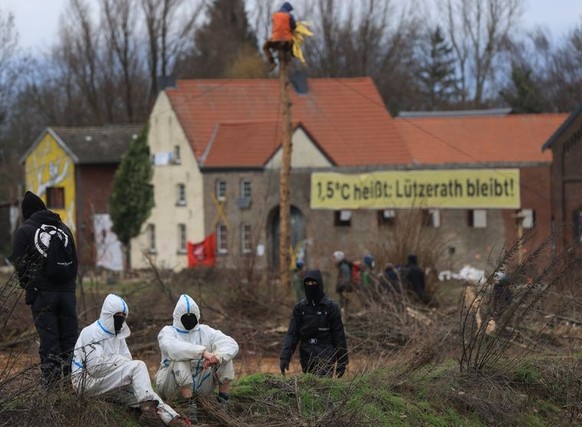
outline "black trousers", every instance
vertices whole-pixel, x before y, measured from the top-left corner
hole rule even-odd
[[[40,346],[39,351],[43,384],[47,387],[55,386],[62,378],[68,376],[71,370],[71,358],[78,335],[78,323],[76,309],[76,296],[74,292],[39,291],[31,306],[34,321],[40,340]]]

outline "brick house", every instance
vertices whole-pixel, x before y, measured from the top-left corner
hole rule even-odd
[[[520,183],[510,208],[491,208],[486,204],[478,208],[425,206],[434,226],[440,227],[451,236],[451,253],[446,267],[458,269],[467,263],[484,268],[489,254],[500,249],[517,236],[516,211],[528,217],[519,221],[526,227],[537,226],[540,235],[549,230],[549,178],[550,156],[538,149],[563,119],[564,115],[509,115],[476,117],[448,115],[440,117],[391,118],[370,78],[352,79],[309,79],[308,91],[300,93],[291,90],[293,120],[291,190],[290,194],[293,249],[304,251],[309,265],[330,271],[332,251],[343,250],[352,260],[374,249],[375,244],[391,236],[390,219],[401,210],[388,199],[378,205],[352,208],[341,205],[315,206],[313,190],[318,174],[335,173],[365,177],[378,172],[399,174],[401,180],[415,179],[426,172],[435,175],[483,174],[491,178],[507,169]],[[168,88],[159,95],[151,115],[148,142],[154,161],[155,207],[140,236],[132,244],[132,267],[142,268],[148,265],[141,255],[151,255],[160,266],[178,270],[187,266],[186,242],[198,242],[213,231],[217,238],[217,267],[235,268],[240,267],[275,268],[278,261],[278,204],[279,166],[281,158],[278,83],[274,80],[180,80],[175,88]]]
[[[582,161],[582,152],[580,145],[582,138],[582,103],[571,114],[564,118],[563,122],[551,136],[543,144],[542,150],[547,153],[551,152],[552,159],[551,176],[551,192],[552,222],[557,234],[556,245],[556,250],[561,250],[571,245],[582,241],[582,173],[579,168]],[[563,232],[559,231],[564,227]]]
[[[441,214],[441,226],[454,237],[456,252],[465,253],[462,262],[483,266],[482,260],[491,254],[496,254],[503,246],[511,245],[522,233],[528,233],[529,238],[523,250],[524,254],[539,246],[551,233],[550,190],[550,176],[551,156],[539,150],[539,142],[550,136],[565,118],[565,114],[537,114],[525,115],[513,114],[489,115],[486,110],[480,113],[470,114],[466,112],[429,115],[395,119],[397,127],[408,144],[417,165],[433,168],[484,168],[489,169],[514,168],[519,170],[520,193],[519,207],[514,209],[473,209],[443,210]],[[477,226],[472,220],[479,213],[481,223]]]
[[[26,188],[38,194],[45,202],[48,208],[58,213],[75,234],[81,266],[90,267],[100,265],[114,269],[119,269],[121,259],[117,259],[121,254],[117,254],[119,245],[116,237],[110,230],[109,201],[113,176],[123,156],[130,144],[142,130],[143,125],[107,125],[96,127],[49,127],[44,130],[21,159],[24,164]]]

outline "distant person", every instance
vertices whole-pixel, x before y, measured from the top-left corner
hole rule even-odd
[[[303,282],[303,278],[305,273],[304,266],[304,260],[299,257],[296,261],[295,269],[293,270],[292,279],[292,285],[294,290],[295,296],[297,302],[303,298],[304,296]]]
[[[351,263],[345,258],[345,254],[341,251],[337,251],[332,254],[337,267],[336,290],[339,296],[339,304],[342,315],[347,316],[350,303],[351,295],[353,291],[352,276],[352,270]]]
[[[153,391],[147,366],[142,360],[133,360],[125,339],[131,334],[126,321],[129,309],[124,299],[117,295],[109,294],[104,300],[99,319],[82,330],[75,346],[72,380],[73,386],[79,395],[99,397],[116,401],[127,406],[140,408],[141,412],[139,420],[140,424],[156,427],[167,425],[171,427],[184,427],[190,425],[189,420],[181,417]]]
[[[288,330],[284,340],[280,358],[280,370],[283,375],[288,369],[293,354],[299,344],[299,358],[303,373],[311,373],[321,376],[333,376],[335,366],[335,373],[337,377],[343,376],[349,361],[344,329],[339,309],[337,305],[325,295],[322,276],[320,270],[308,270],[304,277],[304,285],[305,297],[294,306]]]
[[[76,279],[78,263],[76,248],[71,231],[61,220],[59,215],[47,209],[45,203],[34,193],[26,191],[22,203],[22,214],[25,222],[15,231],[12,258],[21,285],[25,290],[25,303],[31,306],[32,314],[40,343],[39,351],[41,366],[41,379],[45,387],[52,388],[70,374],[71,359],[74,345],[78,335],[78,325],[76,307]],[[62,252],[65,261],[56,258]],[[67,265],[59,266],[56,261],[62,261]]]
[[[418,264],[418,259],[416,255],[410,254],[407,259],[407,263],[404,269],[404,282],[407,288],[419,301],[426,302],[425,285],[425,272]]]
[[[173,320],[172,325],[165,326],[159,333],[158,338],[161,354],[161,364],[156,376],[156,384],[161,395],[166,398],[177,398],[188,401],[190,408],[189,416],[193,421],[197,421],[197,413],[196,396],[201,395],[208,395],[218,389],[217,399],[220,404],[226,405],[229,398],[230,384],[234,379],[235,375],[233,361],[239,350],[239,346],[235,340],[220,331],[200,322],[201,317],[199,307],[190,296],[182,294],[177,302],[173,312]]]
[[[361,299],[364,305],[364,306],[368,306],[370,301],[374,298],[375,293],[376,280],[373,271],[375,264],[373,256],[368,254],[364,256],[363,261],[360,267],[358,287],[360,294]]]
[[[263,44],[263,50],[270,64],[270,71],[273,71],[277,65],[271,51],[274,50],[278,50],[282,51],[286,54],[292,55],[293,33],[296,27],[296,23],[295,19],[291,13],[293,6],[288,2],[284,2],[278,11],[272,14],[272,36]]]
[[[504,271],[497,271],[494,275],[494,282],[491,303],[491,310],[492,316],[495,321],[498,321],[499,319],[508,308],[510,306],[513,299],[513,294],[509,286],[509,282]]]
[[[400,276],[398,272],[392,263],[388,263],[385,268],[380,277],[379,283],[380,291],[384,293],[393,293],[402,294],[402,288]]]

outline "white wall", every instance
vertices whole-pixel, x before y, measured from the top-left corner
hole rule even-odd
[[[181,127],[165,92],[161,92],[157,99],[149,119],[149,127],[148,143],[151,155],[174,152],[176,145],[180,150],[180,164],[173,162],[163,165],[155,165],[153,179],[155,205],[148,220],[144,223],[140,236],[132,240],[131,257],[131,268],[148,268],[149,264],[143,254],[150,255],[158,267],[178,271],[187,267],[187,254],[179,252],[179,239],[178,224],[182,223],[186,225],[187,240],[193,242],[201,241],[204,237],[203,188],[202,176],[192,149]],[[156,231],[156,252],[150,252],[149,247],[148,224],[154,224]],[[178,195],[177,186],[180,182],[186,185],[186,205],[177,206]]]
[[[294,132],[292,136],[292,155],[291,164],[293,168],[310,167],[331,167],[332,165],[315,144],[311,140],[303,129],[299,126]],[[268,169],[279,169],[281,164],[282,154],[282,148],[279,149],[265,167]]]

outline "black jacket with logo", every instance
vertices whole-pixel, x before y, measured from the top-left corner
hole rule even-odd
[[[76,279],[75,277],[65,283],[60,283],[56,284],[49,281],[44,272],[44,258],[41,252],[42,245],[38,240],[43,238],[41,230],[39,230],[40,225],[45,224],[54,226],[66,233],[69,238],[69,242],[73,245],[73,252],[75,267],[78,262],[72,234],[70,230],[61,220],[59,215],[46,209],[33,212],[17,230],[14,237],[13,248],[12,261],[15,265],[19,280],[22,286],[26,288],[35,288],[39,290],[52,291],[56,291],[75,292],[76,284]]]

